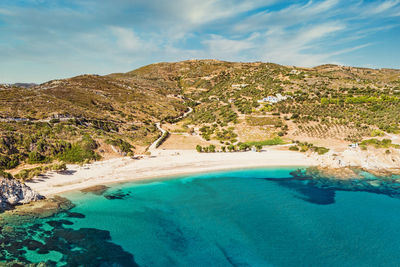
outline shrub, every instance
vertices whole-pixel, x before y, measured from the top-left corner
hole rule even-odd
[[[209,152],[213,153],[217,150],[214,149],[216,149],[215,145],[211,145],[213,144],[210,145],[208,151],[209,149]]]
[[[156,148],[157,148],[162,145],[169,136],[171,134],[167,131],[165,132],[164,133],[160,139],[156,144]]]
[[[2,170],[0,170],[0,177],[11,179],[14,177],[9,173],[5,172]]]
[[[19,165],[19,161],[18,157],[15,157],[15,156],[11,158],[7,156],[3,155],[0,154],[0,170],[9,169],[15,168],[15,167]]]
[[[389,139],[383,139],[381,140],[375,139],[374,138],[372,139],[365,140],[361,142],[361,145],[366,146],[373,146],[376,148],[388,148],[392,147],[396,148],[400,148],[400,145],[394,144],[391,143],[393,142]]]
[[[262,150],[263,146],[260,144],[256,144],[255,147],[258,152],[260,152]]]
[[[315,152],[319,154],[320,155],[327,154],[325,153],[329,152],[329,149],[324,147],[313,147]]]
[[[48,162],[48,159],[44,156],[39,153],[40,152],[33,151],[28,154],[28,159],[27,161],[30,165],[31,164],[43,163]]]
[[[299,147],[297,146],[291,146],[290,145],[289,150],[294,151],[299,151]]]
[[[203,149],[202,146],[198,145],[196,147],[197,152],[201,153],[202,151],[203,153]]]
[[[59,159],[64,162],[69,163],[81,163],[85,161],[86,159],[91,160],[99,160],[100,156],[92,150],[88,150],[83,147],[78,143],[73,145],[72,144],[71,148],[67,149],[58,156]]]
[[[98,148],[98,146],[97,142],[88,135],[84,135],[81,140],[80,143],[83,148],[87,150],[93,150]]]
[[[232,144],[228,146],[228,150],[231,152],[236,150],[236,149],[235,145],[232,145]]]
[[[107,139],[106,142],[108,144],[118,147],[121,151],[125,153],[129,153],[133,151],[131,149],[134,147],[131,144],[119,138],[117,139]]]
[[[239,150],[243,151],[247,151],[251,146],[247,143],[240,143],[238,144],[239,146]]]
[[[380,136],[384,136],[385,133],[382,131],[378,129],[375,129],[371,131],[371,136],[373,137]]]

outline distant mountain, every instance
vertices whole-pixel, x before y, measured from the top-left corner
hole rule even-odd
[[[10,85],[12,86],[24,88],[30,88],[38,85],[35,83],[15,83]]]
[[[35,83],[21,83],[5,84],[1,84],[0,82],[0,88],[3,87],[12,87],[27,88],[31,88],[35,86],[37,86],[37,84]]]

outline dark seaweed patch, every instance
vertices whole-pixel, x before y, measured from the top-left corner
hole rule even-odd
[[[121,200],[126,199],[130,196],[130,192],[125,193],[121,190],[120,190],[116,191],[116,192],[104,195],[105,198],[109,200],[117,200],[117,199]]]
[[[70,218],[85,218],[86,216],[84,214],[75,212],[66,212],[66,216]]]
[[[276,183],[282,186],[290,189],[296,192],[295,197],[314,204],[325,205],[331,204],[335,203],[335,191],[330,188],[322,188],[318,187],[314,184],[309,182],[310,181],[297,180],[293,178],[284,178],[280,179],[272,178],[265,178],[265,180],[271,181]]]
[[[18,262],[22,264],[27,264],[31,263],[25,257],[27,250],[35,252],[44,256],[52,251],[60,252],[63,255],[61,261],[65,263],[65,266],[138,266],[134,259],[133,255],[127,252],[120,246],[111,242],[111,237],[108,231],[92,228],[82,228],[77,230],[63,227],[66,225],[70,225],[73,223],[61,218],[69,215],[67,213],[59,217],[55,217],[48,221],[43,220],[31,225],[25,225],[12,227],[8,226],[1,229],[0,236],[1,243],[0,248],[0,261],[5,262]],[[54,266],[55,262],[47,261],[45,266]],[[53,228],[50,230],[44,230],[46,224]]]
[[[327,205],[335,203],[335,199],[336,191],[355,191],[386,195],[390,197],[400,198],[400,185],[399,180],[388,177],[375,177],[359,179],[340,179],[328,178],[317,176],[305,176],[299,171],[291,173],[295,177],[285,178],[264,178],[264,179],[278,184],[283,187],[291,189],[295,192],[294,197],[301,199],[314,204]]]

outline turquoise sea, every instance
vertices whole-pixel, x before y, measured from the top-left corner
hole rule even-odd
[[[52,218],[38,220],[25,226],[24,239],[18,248],[2,249],[3,260],[18,256],[19,261],[28,262],[47,261],[49,265],[66,266],[342,266],[400,266],[400,200],[394,191],[387,191],[372,187],[359,187],[356,180],[346,184],[315,183],[309,180],[293,179],[290,174],[295,168],[269,168],[213,173],[155,181],[112,185],[107,191],[101,194],[75,192],[64,194],[77,205],[70,212],[60,214]]]

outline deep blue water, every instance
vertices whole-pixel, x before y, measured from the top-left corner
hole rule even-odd
[[[78,241],[71,242],[68,250],[81,257],[77,262],[85,257],[103,256],[107,254],[121,255],[120,265],[159,266],[400,266],[400,199],[383,194],[377,194],[369,192],[343,191],[328,187],[318,188],[308,182],[288,179],[291,168],[284,168],[235,171],[200,175],[169,180],[114,185],[102,195],[77,192],[65,194],[77,205],[70,211],[84,216],[84,218],[67,217],[62,214],[52,219],[53,223],[38,227],[43,231],[47,230],[47,243],[64,238],[86,239],[95,244],[84,248]],[[24,257],[32,262],[52,260],[60,265],[65,264],[73,265],[66,255],[59,246],[46,253],[29,250]],[[61,229],[50,231],[52,226],[64,219]],[[110,236],[96,240],[99,233]],[[97,233],[87,229],[102,230]],[[96,243],[107,243],[106,247]],[[110,264],[115,259],[108,259]],[[50,239],[52,235],[58,237]]]

